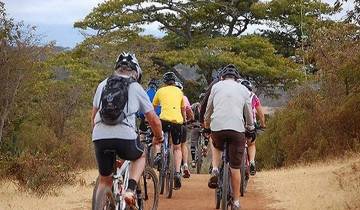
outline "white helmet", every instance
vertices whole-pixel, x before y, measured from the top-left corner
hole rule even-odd
[[[129,67],[133,70],[137,72],[137,78],[136,78],[139,83],[141,81],[142,71],[139,64],[137,59],[135,55],[136,54],[130,53],[122,52],[117,58],[115,65],[115,70],[119,68],[120,66],[124,65]]]
[[[179,88],[181,90],[183,90],[183,86],[181,82],[176,81],[175,84],[175,86]]]

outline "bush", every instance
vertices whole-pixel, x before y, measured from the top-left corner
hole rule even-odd
[[[275,114],[268,124],[268,130],[257,140],[257,159],[259,163],[259,167],[268,168],[280,167],[286,165],[293,164],[301,161],[305,162],[328,158],[330,156],[336,156],[344,154],[347,150],[355,152],[360,151],[360,123],[360,111],[359,107],[360,101],[360,94],[354,94],[340,98],[336,102],[331,98],[326,98],[319,92],[308,87],[302,89],[298,95],[291,100],[287,106]]]

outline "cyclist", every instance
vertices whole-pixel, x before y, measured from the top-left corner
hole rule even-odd
[[[148,83],[148,89],[146,91],[147,95],[148,95],[151,102],[152,102],[159,85],[157,80],[153,79],[149,79],[151,80]],[[147,129],[146,123],[145,121],[145,117],[143,113],[140,113],[139,115],[140,119],[140,123],[139,128],[141,131],[146,131]],[[155,111],[155,112],[159,117],[161,110],[160,105]]]
[[[135,130],[136,126],[135,124],[136,114],[139,111],[144,113],[153,131],[154,135],[153,142],[156,144],[162,142],[162,133],[161,122],[155,113],[152,105],[145,91],[139,83],[141,76],[141,69],[134,54],[123,53],[117,58],[113,75],[122,78],[132,78],[138,82],[129,83],[128,90],[128,98],[123,111],[125,118],[116,124],[110,125],[104,121],[101,114],[103,105],[102,100],[104,91],[106,88],[108,78],[101,82],[98,86],[93,100],[92,119],[93,130],[92,133],[92,139],[94,144],[99,173],[99,184],[96,195],[100,192],[107,186],[111,188],[112,184],[112,178],[111,174],[113,169],[114,154],[105,153],[108,150],[114,150],[121,159],[130,160],[131,164],[128,184],[128,188],[124,195],[126,203],[132,207],[135,203],[135,196],[134,192],[138,181],[145,167],[145,156],[143,153],[143,147],[139,140],[138,136]]]
[[[214,148],[213,147],[212,153],[213,157],[212,162],[213,167],[208,184],[209,188],[216,188],[218,183],[219,170],[218,168],[220,164],[221,152],[224,148],[225,143],[228,145],[227,150],[228,151],[231,174],[231,183],[233,195],[233,201],[232,210],[236,210],[240,209],[239,197],[240,195],[240,171],[241,161],[245,145],[245,132],[248,128],[255,139],[253,119],[250,100],[247,89],[236,81],[240,76],[235,66],[230,64],[225,67],[224,68],[221,74],[221,80],[213,86],[210,93],[204,118],[205,129],[211,128],[211,135]],[[244,115],[245,117],[247,126],[244,125]]]
[[[163,81],[165,86],[159,89],[156,93],[153,101],[153,105],[155,109],[160,105],[161,107],[161,112],[160,117],[162,124],[162,128],[164,132],[169,132],[172,140],[174,155],[175,168],[174,185],[175,189],[181,189],[181,175],[180,170],[182,158],[181,145],[181,127],[184,122],[186,122],[185,103],[183,97],[183,93],[180,89],[175,86],[176,76],[173,72],[168,72],[163,75]],[[157,154],[154,160],[154,164],[159,165],[161,158],[160,147],[159,145],[154,147]]]
[[[186,143],[187,137],[187,130],[186,123],[184,123],[181,128],[181,146],[182,154],[183,170],[184,174],[183,177],[185,178],[189,178],[191,174],[188,166],[188,147]],[[190,103],[187,97],[184,94],[183,98],[185,105],[185,107],[186,117],[189,122],[193,120],[194,116],[192,111]],[[176,87],[178,87],[182,92],[183,90],[183,86],[181,82],[175,82]]]
[[[255,121],[255,126],[260,129],[264,129],[266,128],[265,123],[265,117],[263,109],[260,100],[257,96],[253,91],[253,87],[250,81],[246,80],[242,80],[241,83],[243,85],[250,91],[250,99],[252,107],[253,117],[254,123]],[[254,176],[256,174],[255,157],[256,152],[255,139],[254,141],[248,140],[248,149],[250,164],[250,175]],[[259,126],[256,122],[256,116],[258,116],[260,124]]]
[[[192,168],[195,168],[196,166],[195,153],[196,155],[196,148],[197,142],[200,136],[201,131],[200,118],[200,108],[201,104],[200,103],[203,99],[205,94],[203,93],[201,93],[199,97],[199,102],[194,103],[191,105],[193,113],[194,113],[194,121],[192,122],[191,129],[191,152],[192,160],[191,164]],[[208,139],[206,139],[205,144],[206,147],[208,144]],[[197,148],[200,149],[205,149],[206,151],[206,148]]]

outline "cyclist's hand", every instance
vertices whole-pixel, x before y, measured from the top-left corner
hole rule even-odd
[[[164,137],[163,131],[161,135],[162,136],[154,136],[153,139],[153,144],[158,145],[156,144],[161,144],[164,140],[164,139],[163,135]]]
[[[252,130],[246,130],[245,133],[245,137],[252,140],[251,141],[251,142],[255,141],[256,137],[256,130],[254,129]]]
[[[209,137],[210,139],[211,132],[210,128],[204,128],[202,132],[204,137],[208,139]]]

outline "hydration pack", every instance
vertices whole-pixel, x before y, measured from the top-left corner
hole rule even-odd
[[[124,120],[126,116],[124,112],[124,108],[128,101],[128,93],[129,85],[136,81],[131,78],[126,78],[114,75],[111,75],[108,79],[104,88],[101,95],[100,101],[101,107],[100,112],[100,116],[103,123],[109,125],[113,125],[120,124]]]

